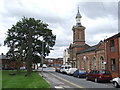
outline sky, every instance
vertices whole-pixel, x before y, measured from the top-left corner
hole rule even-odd
[[[55,58],[59,58],[63,57],[63,53],[64,49],[69,48],[70,43],[74,42],[73,41],[73,38],[72,27],[77,24],[76,23],[75,17],[76,17],[78,6],[79,6],[80,13],[82,17],[81,20],[81,24],[86,27],[85,32],[85,37],[86,43],[90,45],[91,46],[99,43],[100,40],[103,40],[109,37],[118,33],[118,0],[0,0],[0,42],[2,45],[0,48],[0,54],[2,53],[6,54],[6,52],[10,49],[5,46],[4,45],[4,41],[6,37],[6,31],[12,27],[12,25],[15,25],[17,21],[21,20],[21,19],[23,16],[28,17],[33,17],[31,18],[39,19],[48,24],[50,29],[52,29],[53,34],[56,35],[56,43],[48,57]]]

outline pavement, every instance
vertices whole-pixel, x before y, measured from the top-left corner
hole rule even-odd
[[[68,85],[65,85],[67,84],[63,82],[54,76],[53,77],[52,72],[56,71],[55,70],[54,68],[48,68],[50,69],[47,68],[43,70],[43,74],[41,71],[43,69],[39,69],[39,73],[40,71],[39,75],[41,76],[50,84],[51,88],[60,89],[71,88],[71,89],[73,88]]]

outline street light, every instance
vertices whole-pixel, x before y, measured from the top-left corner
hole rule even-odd
[[[41,72],[43,78],[43,61],[44,49],[44,40],[42,40],[42,56],[41,60],[42,68],[42,74]]]

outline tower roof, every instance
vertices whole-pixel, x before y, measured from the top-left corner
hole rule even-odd
[[[77,18],[81,18],[82,17],[79,11],[79,5],[78,7],[78,11],[76,17]]]

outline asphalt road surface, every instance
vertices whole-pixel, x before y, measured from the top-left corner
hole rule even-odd
[[[61,88],[59,89],[64,88],[81,88],[86,90],[89,89],[93,89],[94,90],[96,87],[96,89],[100,89],[104,88],[106,90],[106,89],[111,90],[115,90],[115,89],[112,84],[113,83],[96,83],[92,81],[86,81],[86,79],[84,78],[79,78],[75,77],[60,73],[55,72],[55,69],[53,68],[46,68],[44,69],[43,70],[43,77],[51,84],[52,88]]]

